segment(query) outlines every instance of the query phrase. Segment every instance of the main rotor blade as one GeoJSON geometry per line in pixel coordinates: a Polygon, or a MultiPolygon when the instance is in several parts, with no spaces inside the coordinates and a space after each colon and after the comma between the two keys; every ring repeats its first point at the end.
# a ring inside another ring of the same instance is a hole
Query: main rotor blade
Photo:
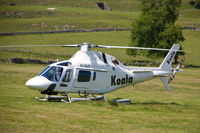
{"type": "Polygon", "coordinates": [[[82,45],[80,44],[77,44],[73,45],[62,45],[62,47],[80,47],[82,45]]]}
{"type": "MultiPolygon", "coordinates": [[[[171,49],[167,49],[153,48],[139,47],[135,47],[119,46],[112,46],[98,45],[86,43],[84,43],[82,44],[66,45],[12,45],[4,46],[0,46],[0,48],[8,48],[17,47],[15,48],[20,47],[80,47],[85,45],[89,47],[87,48],[118,48],[133,49],[147,50],[151,50],[164,51],[168,51],[171,49]]],[[[183,52],[182,50],[178,50],[176,51],[183,52]]]]}
{"type": "Polygon", "coordinates": [[[10,45],[6,46],[0,46],[0,48],[5,48],[18,47],[52,47],[50,46],[54,47],[56,46],[59,47],[64,46],[62,45],[10,45]]]}
{"type": "Polygon", "coordinates": [[[79,45],[9,45],[7,46],[0,46],[0,48],[11,48],[14,47],[12,48],[23,47],[79,47],[79,45]]]}
{"type": "Polygon", "coordinates": [[[171,49],[165,49],[153,48],[139,47],[134,47],[120,46],[110,46],[98,45],[99,48],[119,48],[132,49],[136,49],[147,50],[151,50],[164,51],[168,51],[171,49]]]}

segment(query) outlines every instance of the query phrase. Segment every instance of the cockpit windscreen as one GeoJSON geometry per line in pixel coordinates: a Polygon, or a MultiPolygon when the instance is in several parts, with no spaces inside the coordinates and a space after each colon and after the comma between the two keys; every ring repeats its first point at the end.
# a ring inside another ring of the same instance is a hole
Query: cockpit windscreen
{"type": "Polygon", "coordinates": [[[38,76],[42,76],[48,79],[48,80],[56,82],[59,81],[63,71],[63,68],[62,67],[52,66],[50,68],[48,67],[43,70],[43,71],[47,71],[43,73],[40,73],[42,74],[38,76]]]}

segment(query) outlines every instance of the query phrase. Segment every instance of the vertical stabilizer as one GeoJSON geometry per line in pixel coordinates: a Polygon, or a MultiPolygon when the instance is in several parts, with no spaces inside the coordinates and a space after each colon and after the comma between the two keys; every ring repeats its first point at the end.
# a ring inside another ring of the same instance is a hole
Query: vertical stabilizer
{"type": "Polygon", "coordinates": [[[170,50],[165,58],[161,64],[159,68],[162,70],[167,71],[171,70],[172,69],[171,65],[173,60],[175,56],[177,51],[179,51],[180,45],[178,44],[174,44],[170,50]]]}
{"type": "Polygon", "coordinates": [[[169,91],[171,88],[166,78],[167,77],[160,77],[160,78],[164,85],[169,91]]]}

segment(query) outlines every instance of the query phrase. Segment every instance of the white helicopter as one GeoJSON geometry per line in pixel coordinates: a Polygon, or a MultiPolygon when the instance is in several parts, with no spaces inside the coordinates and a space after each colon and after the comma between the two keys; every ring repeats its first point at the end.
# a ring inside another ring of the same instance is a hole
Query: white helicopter
{"type": "MultiPolygon", "coordinates": [[[[86,43],[82,44],[72,45],[62,45],[62,47],[82,47],[79,51],[68,60],[63,61],[54,63],[49,65],[41,72],[35,77],[30,79],[26,82],[26,86],[32,89],[37,90],[41,92],[41,94],[46,94],[46,98],[42,99],[36,98],[42,101],[47,101],[53,99],[60,98],[62,102],[70,102],[82,100],[100,99],[104,98],[107,103],[107,101],[104,94],[126,86],[131,85],[148,80],[152,79],[155,77],[159,77],[164,85],[167,89],[171,89],[169,83],[173,80],[176,73],[183,71],[178,68],[183,63],[184,59],[182,59],[176,68],[172,68],[172,62],[174,58],[177,51],[179,51],[180,45],[175,43],[170,50],[168,49],[149,48],[137,47],[111,46],[97,45],[86,43]],[[95,51],[90,51],[90,48],[126,48],[137,49],[156,50],[169,51],[167,55],[159,67],[138,67],[126,66],[118,61],[115,57],[101,52],[95,51]],[[85,97],[83,98],[70,98],[68,93],[78,93],[80,97],[85,97]],[[64,96],[52,96],[60,93],[66,95],[64,96]],[[93,97],[86,98],[91,93],[93,97]],[[64,100],[65,96],[69,99],[66,101],[64,100]],[[94,96],[95,93],[101,96],[94,96]],[[170,77],[168,81],[167,77],[170,77]]],[[[48,45],[41,45],[44,46],[50,46],[48,45]]],[[[58,46],[57,44],[53,46],[58,46]]]]}

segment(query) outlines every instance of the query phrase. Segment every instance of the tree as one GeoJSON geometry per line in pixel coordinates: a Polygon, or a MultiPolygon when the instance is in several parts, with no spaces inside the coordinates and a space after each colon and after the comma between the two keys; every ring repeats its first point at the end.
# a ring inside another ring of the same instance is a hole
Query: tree
{"type": "MultiPolygon", "coordinates": [[[[130,44],[130,46],[141,47],[147,47],[164,48],[169,49],[175,43],[177,43],[181,41],[184,41],[184,38],[182,34],[182,30],[180,26],[175,24],[176,20],[178,19],[179,13],[179,8],[181,5],[181,0],[142,0],[142,12],[138,19],[134,22],[133,21],[131,33],[132,33],[132,44],[130,44]]],[[[159,56],[164,56],[167,54],[159,51],[145,51],[147,52],[142,52],[144,55],[152,57],[159,56]]],[[[136,56],[140,54],[138,50],[128,50],[127,53],[132,56],[136,56]]],[[[182,54],[184,53],[180,53],[178,54],[182,54]]]]}

